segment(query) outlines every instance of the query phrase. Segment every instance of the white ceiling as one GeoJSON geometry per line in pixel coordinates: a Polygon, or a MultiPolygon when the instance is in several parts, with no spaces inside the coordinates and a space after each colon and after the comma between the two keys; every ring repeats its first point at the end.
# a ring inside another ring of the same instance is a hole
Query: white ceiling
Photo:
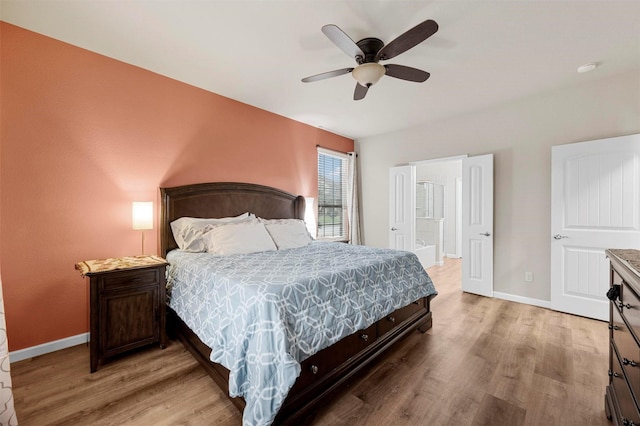
{"type": "Polygon", "coordinates": [[[152,71],[222,95],[354,139],[389,132],[481,109],[540,92],[633,70],[640,75],[640,0],[575,0],[553,1],[530,0],[492,1],[431,0],[419,1],[381,0],[249,0],[215,1],[169,0],[159,1],[1,0],[0,18],[4,21],[152,71]],[[329,22],[337,25],[355,41],[374,36],[386,43],[426,19],[436,20],[441,29],[420,45],[387,62],[423,69],[431,73],[430,79],[421,84],[385,77],[360,101],[352,101],[355,82],[349,74],[313,83],[301,83],[303,77],[352,66],[356,63],[324,36],[320,28],[329,22]],[[576,67],[588,62],[598,62],[602,65],[590,73],[577,74],[576,67]]]}

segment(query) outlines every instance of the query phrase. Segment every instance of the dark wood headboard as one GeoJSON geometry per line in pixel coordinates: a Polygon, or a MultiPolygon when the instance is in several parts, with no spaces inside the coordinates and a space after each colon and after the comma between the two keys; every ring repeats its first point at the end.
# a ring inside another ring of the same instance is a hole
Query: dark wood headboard
{"type": "Polygon", "coordinates": [[[235,216],[248,212],[267,219],[286,218],[304,219],[305,199],[301,196],[297,196],[275,188],[250,183],[218,182],[216,183],[201,183],[168,188],[160,188],[161,196],[161,205],[160,232],[161,256],[165,256],[171,250],[177,248],[170,226],[171,222],[181,217],[215,218],[235,216]]]}

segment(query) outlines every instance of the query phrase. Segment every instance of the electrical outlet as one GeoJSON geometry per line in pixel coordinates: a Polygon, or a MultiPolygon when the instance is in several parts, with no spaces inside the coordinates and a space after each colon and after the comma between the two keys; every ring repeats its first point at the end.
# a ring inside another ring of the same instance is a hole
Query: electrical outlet
{"type": "Polygon", "coordinates": [[[533,282],[533,272],[525,272],[524,280],[527,282],[533,282]]]}

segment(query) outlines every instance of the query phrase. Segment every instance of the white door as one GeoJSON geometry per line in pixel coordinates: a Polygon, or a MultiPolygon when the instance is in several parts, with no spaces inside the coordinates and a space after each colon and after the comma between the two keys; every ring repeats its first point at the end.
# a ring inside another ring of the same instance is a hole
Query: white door
{"type": "Polygon", "coordinates": [[[493,153],[481,156],[469,157],[462,159],[462,291],[492,297],[493,293],[493,153]]]}
{"type": "Polygon", "coordinates": [[[389,247],[401,250],[412,250],[414,246],[415,236],[415,195],[416,189],[415,166],[411,165],[394,167],[390,169],[389,184],[390,197],[389,226],[389,247]]]}
{"type": "Polygon", "coordinates": [[[552,147],[551,264],[551,307],[560,311],[606,321],[609,315],[608,304],[605,294],[609,286],[609,263],[603,252],[608,248],[640,248],[640,135],[619,137],[552,147]]]}

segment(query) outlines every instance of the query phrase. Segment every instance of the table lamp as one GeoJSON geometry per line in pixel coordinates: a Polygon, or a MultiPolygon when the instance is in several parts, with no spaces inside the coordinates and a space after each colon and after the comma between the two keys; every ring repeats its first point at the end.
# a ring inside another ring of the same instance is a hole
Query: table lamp
{"type": "Polygon", "coordinates": [[[153,229],[153,202],[132,202],[132,228],[135,230],[141,230],[142,236],[142,253],[144,256],[144,230],[149,230],[153,229]]]}

